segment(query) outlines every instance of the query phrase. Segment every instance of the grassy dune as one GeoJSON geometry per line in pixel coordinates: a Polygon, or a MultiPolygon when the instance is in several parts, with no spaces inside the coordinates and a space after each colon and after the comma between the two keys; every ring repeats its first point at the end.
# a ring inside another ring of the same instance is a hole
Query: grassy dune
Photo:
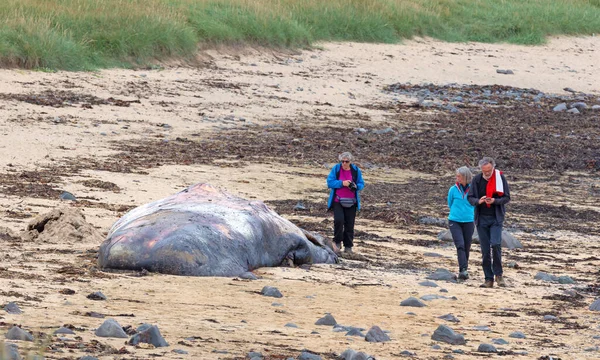
{"type": "Polygon", "coordinates": [[[394,43],[406,38],[423,35],[449,41],[508,42],[522,44],[541,44],[548,35],[564,34],[569,35],[600,33],[600,0],[311,0],[0,0],[0,66],[13,67],[82,70],[104,67],[144,64],[156,59],[193,57],[199,43],[248,43],[282,47],[305,47],[316,41],[329,40],[394,43]]]}

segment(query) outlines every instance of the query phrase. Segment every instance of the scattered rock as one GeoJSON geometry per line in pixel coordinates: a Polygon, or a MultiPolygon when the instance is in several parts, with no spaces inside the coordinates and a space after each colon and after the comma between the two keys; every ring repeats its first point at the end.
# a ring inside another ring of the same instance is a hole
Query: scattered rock
{"type": "Polygon", "coordinates": [[[173,349],[172,352],[178,354],[184,355],[189,354],[187,351],[180,349],[173,349]]]}
{"type": "Polygon", "coordinates": [[[497,339],[492,339],[492,343],[496,345],[505,345],[509,344],[509,342],[501,338],[497,339]]]}
{"type": "Polygon", "coordinates": [[[116,320],[112,319],[108,319],[95,331],[95,335],[100,337],[121,338],[127,338],[127,335],[121,326],[116,320]]]}
{"type": "Polygon", "coordinates": [[[506,70],[500,69],[496,69],[496,72],[499,74],[512,75],[515,73],[511,70],[507,69],[506,70]]]}
{"type": "Polygon", "coordinates": [[[4,309],[7,313],[12,314],[22,314],[23,312],[15,302],[10,302],[4,306],[4,309]]]}
{"type": "Polygon", "coordinates": [[[60,199],[62,200],[73,201],[77,201],[77,199],[72,193],[65,191],[63,191],[59,196],[60,199]]]}
{"type": "Polygon", "coordinates": [[[445,325],[440,325],[434,332],[431,337],[433,340],[445,342],[454,345],[465,345],[466,343],[465,339],[463,335],[457,333],[449,327],[445,325]]]}
{"type": "Polygon", "coordinates": [[[588,107],[586,103],[584,102],[576,102],[572,104],[571,103],[570,108],[575,108],[579,110],[579,111],[583,111],[587,109],[588,107]]]}
{"type": "Polygon", "coordinates": [[[79,360],[99,360],[98,358],[91,356],[85,355],[87,356],[80,357],[79,360]]]}
{"type": "Polygon", "coordinates": [[[259,352],[252,351],[247,354],[247,357],[252,360],[253,359],[261,359],[265,357],[259,352]]]}
{"type": "Polygon", "coordinates": [[[144,331],[152,327],[152,325],[147,323],[144,323],[137,327],[136,332],[139,333],[144,331]]]}
{"type": "Polygon", "coordinates": [[[580,114],[580,112],[577,108],[573,108],[568,110],[567,109],[567,113],[578,114],[580,114]]]}
{"type": "Polygon", "coordinates": [[[474,326],[472,329],[475,331],[491,331],[490,327],[488,326],[474,326]]]}
{"type": "Polygon", "coordinates": [[[600,105],[593,105],[591,109],[594,111],[600,111],[600,105]]]}
{"type": "Polygon", "coordinates": [[[554,113],[555,112],[562,112],[567,110],[568,108],[566,103],[561,103],[557,105],[553,108],[554,113]]]}
{"type": "Polygon", "coordinates": [[[457,323],[461,321],[458,318],[452,314],[445,314],[447,315],[440,316],[437,318],[442,319],[448,321],[457,323]]]}
{"type": "Polygon", "coordinates": [[[300,201],[294,206],[293,210],[298,211],[303,211],[307,210],[307,209],[301,201],[300,201]]]}
{"type": "Polygon", "coordinates": [[[55,333],[53,334],[60,334],[75,335],[75,332],[74,332],[70,329],[66,327],[61,327],[53,332],[55,333]]]}
{"type": "Polygon", "coordinates": [[[597,351],[600,350],[600,348],[597,346],[593,346],[595,347],[589,347],[584,349],[584,351],[589,352],[597,351]]]}
{"type": "Polygon", "coordinates": [[[557,321],[558,319],[558,317],[551,315],[545,315],[543,319],[545,321],[557,321]]]}
{"type": "Polygon", "coordinates": [[[408,351],[409,350],[405,350],[400,353],[400,356],[405,357],[411,357],[416,356],[416,353],[408,351]]]}
{"type": "Polygon", "coordinates": [[[95,292],[88,295],[87,298],[93,300],[97,300],[102,301],[107,300],[106,296],[101,292],[97,291],[99,292],[95,292]]]}
{"type": "Polygon", "coordinates": [[[276,288],[274,287],[266,286],[261,290],[261,294],[264,296],[279,298],[283,297],[282,293],[276,288]]]}
{"type": "Polygon", "coordinates": [[[447,297],[439,295],[433,294],[429,295],[427,295],[421,296],[420,300],[428,301],[440,299],[448,299],[447,297]]]}
{"type": "Polygon", "coordinates": [[[17,326],[13,326],[6,334],[6,338],[9,340],[32,341],[33,341],[33,336],[28,332],[24,330],[17,326]]]}
{"type": "Polygon", "coordinates": [[[419,285],[427,287],[438,287],[438,286],[435,282],[429,281],[422,281],[424,282],[420,282],[419,285]]]}
{"type": "Polygon", "coordinates": [[[322,360],[321,356],[318,355],[313,353],[306,350],[303,350],[297,359],[300,360],[322,360]]]}
{"type": "Polygon", "coordinates": [[[400,306],[417,307],[424,307],[427,305],[420,300],[414,297],[410,297],[407,299],[403,300],[400,304],[400,306]]]}
{"type": "Polygon", "coordinates": [[[339,357],[340,360],[376,360],[373,357],[363,352],[357,352],[351,349],[346,349],[339,357]]]}
{"type": "Polygon", "coordinates": [[[389,133],[393,133],[395,131],[390,127],[387,128],[378,130],[375,130],[371,131],[375,134],[380,135],[389,133]]]}
{"type": "Polygon", "coordinates": [[[428,257],[433,257],[438,258],[443,257],[443,255],[438,253],[430,252],[427,252],[423,253],[423,256],[428,257]]]}
{"type": "Polygon", "coordinates": [[[426,225],[430,225],[442,227],[448,227],[448,220],[444,218],[438,218],[429,216],[426,216],[419,218],[418,221],[421,224],[426,225]]]}
{"type": "Polygon", "coordinates": [[[426,277],[427,279],[432,280],[443,280],[456,282],[456,275],[446,269],[441,268],[437,268],[433,273],[426,277]]]}
{"type": "Polygon", "coordinates": [[[389,341],[391,340],[388,335],[381,330],[382,329],[377,326],[373,326],[367,333],[365,340],[369,342],[384,342],[389,341]]]}
{"type": "Polygon", "coordinates": [[[364,338],[365,336],[360,329],[356,328],[352,328],[344,335],[347,336],[353,336],[360,337],[364,338]]]}
{"type": "Polygon", "coordinates": [[[284,327],[297,328],[299,328],[296,324],[292,323],[288,323],[284,325],[284,327]]]}
{"type": "Polygon", "coordinates": [[[525,339],[526,337],[527,336],[523,333],[519,331],[514,331],[516,332],[512,332],[509,336],[510,338],[525,339]]]}
{"type": "Polygon", "coordinates": [[[131,345],[137,345],[140,343],[148,343],[153,345],[156,347],[164,347],[169,345],[162,336],[157,326],[154,325],[149,328],[132,336],[128,342],[131,345]]]}
{"type": "Polygon", "coordinates": [[[240,279],[251,280],[257,280],[258,278],[254,273],[250,272],[245,272],[239,276],[240,279]]]}
{"type": "Polygon", "coordinates": [[[325,316],[319,319],[315,322],[315,325],[334,326],[337,324],[337,323],[334,317],[330,314],[326,314],[325,316]]]}
{"type": "Polygon", "coordinates": [[[431,346],[431,349],[436,350],[440,350],[443,348],[440,345],[436,344],[435,344],[431,346]]]}
{"type": "Polygon", "coordinates": [[[558,283],[563,284],[575,284],[575,281],[569,276],[559,276],[558,279],[558,283]]]}
{"type": "Polygon", "coordinates": [[[478,352],[495,353],[497,352],[497,350],[493,345],[482,343],[484,344],[480,344],[478,348],[478,352]]]}
{"type": "Polygon", "coordinates": [[[590,305],[589,310],[594,311],[600,311],[600,298],[598,298],[590,305]]]}
{"type": "MultiPolygon", "coordinates": [[[[4,348],[2,353],[0,353],[0,359],[5,360],[22,360],[22,358],[19,353],[18,351],[18,347],[16,344],[10,343],[4,343],[3,346],[4,348]]],[[[2,345],[1,343],[0,346],[2,345]]]]}

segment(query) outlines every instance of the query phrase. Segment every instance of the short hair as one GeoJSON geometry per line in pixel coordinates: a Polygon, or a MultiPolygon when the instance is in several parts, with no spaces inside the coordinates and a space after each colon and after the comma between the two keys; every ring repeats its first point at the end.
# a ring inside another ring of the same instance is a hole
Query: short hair
{"type": "Polygon", "coordinates": [[[463,176],[467,183],[467,184],[471,183],[473,176],[473,175],[469,168],[465,166],[461,167],[456,170],[456,173],[462,176],[463,176]]]}
{"type": "Polygon", "coordinates": [[[352,161],[353,159],[353,157],[351,153],[349,152],[344,152],[340,154],[338,158],[339,158],[339,161],[342,161],[344,159],[349,159],[347,160],[352,161]]]}
{"type": "Polygon", "coordinates": [[[490,164],[495,168],[496,166],[496,164],[493,158],[489,157],[483,157],[479,162],[479,164],[478,164],[480,168],[485,165],[490,164]]]}

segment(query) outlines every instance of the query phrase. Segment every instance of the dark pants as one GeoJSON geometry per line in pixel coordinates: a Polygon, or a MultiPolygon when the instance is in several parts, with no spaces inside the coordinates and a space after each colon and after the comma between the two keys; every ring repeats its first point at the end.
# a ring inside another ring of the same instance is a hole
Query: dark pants
{"type": "Polygon", "coordinates": [[[502,266],[501,245],[502,228],[503,224],[498,222],[494,216],[483,216],[478,219],[477,231],[479,235],[481,251],[482,253],[482,265],[486,281],[494,279],[494,275],[499,276],[503,274],[502,266]]]}
{"type": "Polygon", "coordinates": [[[344,208],[339,202],[333,202],[332,207],[334,215],[334,242],[339,246],[343,242],[344,248],[349,248],[353,247],[354,228],[357,206],[353,205],[352,207],[344,208]]]}
{"type": "Polygon", "coordinates": [[[456,247],[459,266],[459,272],[463,271],[468,269],[468,263],[469,257],[472,241],[472,237],[474,230],[474,222],[457,222],[449,220],[449,228],[452,235],[453,240],[456,247]]]}

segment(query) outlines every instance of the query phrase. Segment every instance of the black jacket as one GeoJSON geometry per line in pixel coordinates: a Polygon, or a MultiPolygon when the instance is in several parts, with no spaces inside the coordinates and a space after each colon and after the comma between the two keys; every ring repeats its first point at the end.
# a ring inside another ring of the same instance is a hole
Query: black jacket
{"type": "MultiPolygon", "coordinates": [[[[510,202],[510,192],[508,184],[503,174],[501,174],[501,178],[503,183],[504,191],[503,196],[494,195],[495,200],[493,206],[495,210],[496,219],[498,223],[502,224],[505,218],[505,205],[510,202]]],[[[473,178],[470,188],[468,196],[468,200],[471,205],[475,206],[475,224],[478,224],[479,211],[481,206],[486,206],[485,202],[484,204],[479,204],[479,199],[486,194],[479,194],[479,184],[483,178],[483,175],[480,173],[473,178]]]]}

